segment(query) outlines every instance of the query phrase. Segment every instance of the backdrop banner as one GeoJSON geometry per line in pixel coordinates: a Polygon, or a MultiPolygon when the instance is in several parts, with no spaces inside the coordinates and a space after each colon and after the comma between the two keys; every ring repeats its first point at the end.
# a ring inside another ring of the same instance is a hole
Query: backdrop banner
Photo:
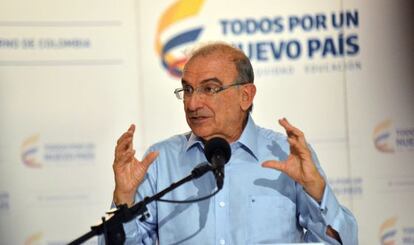
{"type": "MultiPolygon", "coordinates": [[[[177,100],[172,91],[181,86],[180,76],[188,55],[195,47],[214,41],[223,41],[239,47],[252,61],[257,89],[252,116],[258,125],[285,133],[276,120],[285,117],[304,132],[308,141],[316,152],[330,184],[341,203],[354,213],[358,221],[360,244],[414,244],[414,213],[411,206],[414,201],[414,60],[413,4],[408,1],[369,0],[365,1],[345,0],[322,1],[222,0],[106,1],[104,5],[98,0],[62,2],[46,0],[39,3],[18,0],[3,3],[0,14],[0,244],[64,244],[88,231],[110,207],[114,183],[112,165],[116,140],[133,122],[137,126],[134,142],[139,159],[150,145],[173,135],[189,131],[184,114],[182,101],[177,100]]],[[[97,239],[91,239],[87,244],[97,244],[97,239]]]]}

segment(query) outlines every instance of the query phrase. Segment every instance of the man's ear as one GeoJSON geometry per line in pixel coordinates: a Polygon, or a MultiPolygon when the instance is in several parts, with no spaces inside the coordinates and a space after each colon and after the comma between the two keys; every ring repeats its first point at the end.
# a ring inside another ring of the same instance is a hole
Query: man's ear
{"type": "Polygon", "coordinates": [[[252,83],[247,83],[249,84],[242,85],[240,89],[241,89],[241,93],[240,104],[241,108],[243,111],[247,111],[253,103],[253,100],[255,96],[256,92],[256,88],[254,84],[252,83]]]}

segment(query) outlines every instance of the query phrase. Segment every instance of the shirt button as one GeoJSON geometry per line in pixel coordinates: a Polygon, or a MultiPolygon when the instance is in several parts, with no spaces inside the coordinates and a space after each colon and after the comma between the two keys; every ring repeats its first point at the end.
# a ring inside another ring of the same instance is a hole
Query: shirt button
{"type": "MultiPolygon", "coordinates": [[[[225,202],[221,201],[220,203],[219,201],[219,206],[221,207],[225,207],[225,202]]],[[[224,241],[224,240],[223,239],[223,241],[224,241]]]]}
{"type": "Polygon", "coordinates": [[[219,245],[225,245],[225,243],[226,243],[224,239],[220,239],[219,243],[221,244],[219,245]]]}

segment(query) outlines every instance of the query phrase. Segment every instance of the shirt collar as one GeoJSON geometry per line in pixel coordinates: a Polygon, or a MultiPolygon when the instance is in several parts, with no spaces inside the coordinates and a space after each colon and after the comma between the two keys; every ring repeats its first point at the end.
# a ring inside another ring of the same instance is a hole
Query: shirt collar
{"type": "MultiPolygon", "coordinates": [[[[236,142],[232,144],[239,144],[246,150],[254,157],[258,160],[257,138],[257,131],[256,127],[257,127],[252,118],[250,114],[249,114],[247,123],[240,137],[236,142]]],[[[204,148],[204,144],[203,144],[201,139],[192,132],[189,136],[186,147],[186,151],[187,151],[194,146],[198,145],[199,147],[204,148]]]]}
{"type": "Polygon", "coordinates": [[[249,114],[247,123],[239,139],[236,143],[238,143],[244,148],[254,157],[258,159],[257,138],[257,127],[255,123],[250,114],[249,114]]]}
{"type": "Polygon", "coordinates": [[[188,138],[186,147],[186,151],[187,151],[194,146],[198,145],[199,146],[202,148],[204,148],[204,144],[202,142],[201,138],[200,138],[197,136],[192,132],[191,132],[188,138]]]}

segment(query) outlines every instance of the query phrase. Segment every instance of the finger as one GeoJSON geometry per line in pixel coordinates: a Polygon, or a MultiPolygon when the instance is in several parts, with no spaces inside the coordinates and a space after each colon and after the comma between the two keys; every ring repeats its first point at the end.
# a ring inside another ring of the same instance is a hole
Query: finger
{"type": "Polygon", "coordinates": [[[135,128],[136,128],[134,124],[131,124],[128,130],[130,132],[133,134],[135,132],[135,128]]]}
{"type": "Polygon", "coordinates": [[[279,119],[279,124],[283,127],[285,128],[287,135],[290,138],[294,137],[298,138],[300,143],[303,144],[304,147],[306,147],[306,142],[304,134],[301,130],[295,127],[291,124],[289,122],[286,118],[282,118],[284,119],[279,119]]]}
{"type": "Polygon", "coordinates": [[[290,148],[290,152],[293,153],[305,154],[309,153],[309,150],[306,144],[302,144],[299,139],[295,137],[290,137],[292,138],[287,138],[287,140],[289,144],[290,148]]]}
{"type": "Polygon", "coordinates": [[[126,132],[124,132],[118,140],[117,143],[118,144],[126,137],[133,135],[133,134],[135,130],[135,125],[131,124],[131,125],[126,132]]]}
{"type": "MultiPolygon", "coordinates": [[[[149,167],[154,161],[158,156],[160,154],[157,152],[149,152],[141,162],[135,159],[134,163],[139,170],[140,173],[144,175],[148,170],[149,167]]],[[[138,182],[141,182],[142,180],[143,179],[138,179],[138,182]]]]}
{"type": "Polygon", "coordinates": [[[121,151],[121,153],[124,151],[133,149],[133,137],[135,130],[135,126],[136,125],[132,124],[131,125],[127,131],[118,139],[116,148],[115,149],[115,154],[119,154],[121,151]]]}
{"type": "Polygon", "coordinates": [[[121,135],[121,136],[117,141],[117,145],[119,145],[124,139],[128,137],[133,136],[133,135],[135,131],[135,125],[133,124],[131,124],[127,131],[121,135]]]}
{"type": "Polygon", "coordinates": [[[302,136],[303,134],[303,132],[297,128],[295,127],[291,124],[289,122],[286,118],[282,118],[284,119],[279,119],[279,124],[290,134],[292,134],[296,136],[302,136]]]}
{"type": "Polygon", "coordinates": [[[270,160],[262,163],[262,167],[275,169],[280,171],[285,173],[287,164],[282,161],[270,160]]]}
{"type": "Polygon", "coordinates": [[[135,131],[135,125],[131,124],[127,131],[118,139],[117,144],[115,148],[115,155],[114,166],[118,163],[122,165],[132,162],[133,159],[135,154],[135,150],[133,148],[133,135],[135,131]]]}
{"type": "Polygon", "coordinates": [[[297,147],[299,142],[298,143],[298,139],[295,137],[288,137],[287,140],[290,146],[293,147],[297,147]]]}
{"type": "Polygon", "coordinates": [[[135,131],[135,127],[136,128],[134,124],[131,124],[128,130],[128,131],[131,135],[132,137],[129,147],[131,150],[133,147],[133,139],[135,131]]]}
{"type": "Polygon", "coordinates": [[[123,154],[127,151],[133,150],[131,146],[132,146],[132,135],[128,135],[130,136],[125,136],[120,142],[119,140],[119,144],[116,145],[115,152],[115,157],[116,159],[121,158],[123,154]]]}
{"type": "Polygon", "coordinates": [[[122,158],[120,160],[121,163],[128,163],[132,162],[132,161],[134,158],[135,154],[135,150],[131,150],[133,149],[126,151],[122,156],[122,158]]]}
{"type": "Polygon", "coordinates": [[[148,168],[150,164],[151,166],[151,162],[152,164],[154,160],[158,157],[159,153],[157,150],[156,152],[152,152],[148,153],[142,161],[141,164],[147,168],[148,168]]]}
{"type": "Polygon", "coordinates": [[[298,152],[299,148],[298,150],[299,146],[298,148],[298,141],[296,137],[290,137],[288,138],[287,139],[287,140],[289,144],[290,148],[290,152],[294,154],[297,152],[298,152]]]}
{"type": "Polygon", "coordinates": [[[118,157],[114,162],[114,166],[124,166],[133,162],[135,155],[136,150],[130,150],[123,153],[119,156],[118,157]]]}

